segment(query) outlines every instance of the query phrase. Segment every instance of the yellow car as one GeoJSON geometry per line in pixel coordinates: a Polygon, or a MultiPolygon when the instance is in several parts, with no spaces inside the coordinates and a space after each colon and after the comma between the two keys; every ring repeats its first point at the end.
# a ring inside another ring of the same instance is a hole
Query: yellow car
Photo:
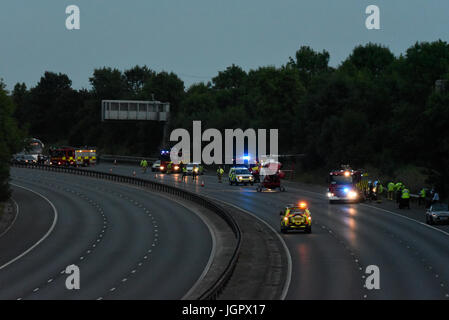
{"type": "Polygon", "coordinates": [[[281,218],[280,225],[280,229],[281,233],[286,233],[290,230],[302,230],[306,233],[312,233],[312,217],[306,202],[301,201],[298,205],[287,205],[280,213],[281,218]]]}

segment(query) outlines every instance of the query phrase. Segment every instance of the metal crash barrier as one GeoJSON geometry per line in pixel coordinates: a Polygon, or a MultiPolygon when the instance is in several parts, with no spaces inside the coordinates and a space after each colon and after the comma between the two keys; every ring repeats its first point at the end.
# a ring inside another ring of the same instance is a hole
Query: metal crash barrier
{"type": "Polygon", "coordinates": [[[78,175],[100,179],[109,180],[115,182],[137,185],[157,192],[161,192],[174,195],[197,204],[212,211],[223,219],[231,229],[236,239],[236,245],[232,255],[226,267],[219,277],[205,292],[200,295],[199,300],[216,300],[225,287],[234,272],[239,256],[242,238],[241,231],[237,223],[230,213],[213,202],[202,196],[195,193],[168,185],[153,181],[105,172],[91,170],[87,170],[71,167],[61,167],[37,164],[12,164],[11,167],[24,168],[56,172],[78,175]]]}

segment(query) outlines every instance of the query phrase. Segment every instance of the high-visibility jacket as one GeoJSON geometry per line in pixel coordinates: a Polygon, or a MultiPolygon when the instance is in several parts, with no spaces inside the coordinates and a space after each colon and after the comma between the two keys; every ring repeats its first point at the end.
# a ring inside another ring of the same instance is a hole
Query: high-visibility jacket
{"type": "Polygon", "coordinates": [[[187,172],[186,166],[182,166],[182,172],[185,173],[187,172]]]}
{"type": "Polygon", "coordinates": [[[426,198],[426,190],[423,188],[420,192],[420,197],[422,198],[426,198]]]}
{"type": "Polygon", "coordinates": [[[401,198],[404,199],[409,199],[410,197],[410,193],[408,189],[406,188],[405,187],[402,191],[402,195],[401,198]]]}
{"type": "Polygon", "coordinates": [[[394,190],[396,191],[401,190],[402,184],[401,182],[397,182],[395,185],[394,190]]]}
{"type": "Polygon", "coordinates": [[[389,182],[387,188],[388,186],[388,191],[390,192],[394,191],[395,185],[393,182],[389,182]]]}
{"type": "Polygon", "coordinates": [[[223,175],[224,174],[224,170],[222,168],[218,168],[220,169],[217,169],[217,174],[223,175]]]}
{"type": "Polygon", "coordinates": [[[141,166],[143,166],[144,162],[144,160],[141,160],[140,165],[141,166]]]}
{"type": "Polygon", "coordinates": [[[377,192],[378,194],[382,194],[383,193],[383,189],[384,189],[383,185],[379,183],[377,187],[377,192]]]}

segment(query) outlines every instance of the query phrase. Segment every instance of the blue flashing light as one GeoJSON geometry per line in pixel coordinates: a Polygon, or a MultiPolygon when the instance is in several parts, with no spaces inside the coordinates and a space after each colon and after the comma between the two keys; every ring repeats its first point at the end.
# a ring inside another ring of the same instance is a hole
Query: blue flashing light
{"type": "Polygon", "coordinates": [[[349,187],[348,189],[347,187],[343,189],[344,193],[348,193],[349,191],[349,187]]]}
{"type": "Polygon", "coordinates": [[[243,155],[243,160],[250,160],[250,156],[249,155],[245,155],[244,157],[243,155]]]}

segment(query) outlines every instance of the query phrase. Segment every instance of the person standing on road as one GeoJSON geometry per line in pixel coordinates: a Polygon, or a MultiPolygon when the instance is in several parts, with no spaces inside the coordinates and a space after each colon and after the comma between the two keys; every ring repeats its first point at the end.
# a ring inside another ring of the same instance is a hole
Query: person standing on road
{"type": "Polygon", "coordinates": [[[218,182],[221,183],[222,181],[222,177],[224,173],[224,171],[222,167],[220,165],[218,169],[217,168],[217,172],[218,182]]]}
{"type": "Polygon", "coordinates": [[[422,188],[419,194],[418,205],[421,206],[421,204],[425,204],[426,196],[426,189],[424,188],[422,188]]]}
{"type": "Polygon", "coordinates": [[[410,193],[409,189],[404,186],[404,187],[401,192],[401,199],[400,203],[399,208],[400,209],[407,207],[409,210],[410,208],[410,193]]]}
{"type": "Polygon", "coordinates": [[[142,165],[143,173],[146,173],[146,169],[147,171],[148,164],[147,160],[143,159],[145,160],[142,160],[142,165]]]}
{"type": "Polygon", "coordinates": [[[393,182],[389,182],[387,186],[388,194],[387,196],[388,200],[393,200],[395,184],[393,182]]]}
{"type": "Polygon", "coordinates": [[[438,192],[434,191],[433,197],[432,200],[432,204],[437,203],[440,201],[439,195],[438,192]]]}
{"type": "Polygon", "coordinates": [[[181,168],[182,172],[182,181],[184,181],[184,180],[187,176],[187,169],[185,164],[183,164],[181,168]]]}
{"type": "Polygon", "coordinates": [[[376,189],[376,198],[378,203],[381,203],[381,197],[383,193],[384,189],[384,188],[382,184],[379,180],[377,180],[376,189]]]}

